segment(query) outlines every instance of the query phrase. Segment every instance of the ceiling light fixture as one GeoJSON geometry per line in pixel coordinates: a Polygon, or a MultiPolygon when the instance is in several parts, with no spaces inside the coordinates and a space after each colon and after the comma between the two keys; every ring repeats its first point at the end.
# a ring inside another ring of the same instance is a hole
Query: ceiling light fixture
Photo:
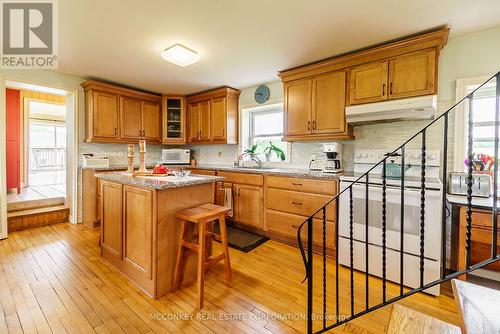
{"type": "Polygon", "coordinates": [[[160,52],[163,59],[176,65],[183,67],[190,65],[197,62],[200,58],[199,54],[193,50],[186,47],[180,44],[175,44],[170,47],[160,52]]]}

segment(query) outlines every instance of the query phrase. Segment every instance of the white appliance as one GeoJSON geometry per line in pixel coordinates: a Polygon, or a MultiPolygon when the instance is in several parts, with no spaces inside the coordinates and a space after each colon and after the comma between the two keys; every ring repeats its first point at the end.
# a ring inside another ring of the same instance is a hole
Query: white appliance
{"type": "Polygon", "coordinates": [[[349,106],[345,108],[347,122],[352,124],[356,123],[371,122],[394,120],[423,119],[430,119],[435,116],[437,108],[437,95],[427,95],[418,97],[393,100],[382,102],[371,103],[359,105],[349,106]]]}
{"type": "Polygon", "coordinates": [[[342,150],[342,145],[338,143],[332,143],[330,144],[324,144],[323,152],[326,154],[327,158],[323,171],[325,173],[337,173],[342,172],[341,158],[342,150]]]}
{"type": "Polygon", "coordinates": [[[82,157],[82,168],[109,168],[110,164],[109,163],[109,157],[104,155],[95,156],[92,154],[83,154],[82,157]]]}
{"type": "MultiPolygon", "coordinates": [[[[404,285],[415,288],[420,286],[420,255],[421,177],[421,150],[406,149],[405,164],[410,166],[405,172],[404,199],[404,285]]],[[[441,262],[441,217],[443,189],[439,176],[439,151],[427,150],[425,192],[425,220],[424,284],[440,278],[441,262]]],[[[386,180],[386,276],[388,280],[399,283],[400,273],[401,180],[395,178],[386,180]]],[[[368,219],[369,274],[382,277],[382,166],[378,166],[369,174],[368,195],[368,219]]],[[[366,271],[365,249],[366,245],[366,210],[366,182],[364,177],[352,187],[353,205],[353,230],[354,268],[361,271],[366,271]]],[[[339,211],[339,264],[350,266],[350,205],[349,190],[340,196],[339,211]]],[[[388,151],[385,150],[361,150],[354,153],[354,174],[340,176],[341,192],[382,159],[388,151]]],[[[439,286],[425,290],[430,294],[439,295],[439,286]]],[[[400,157],[390,157],[396,159],[397,164],[400,157]]]]}
{"type": "Polygon", "coordinates": [[[162,149],[161,163],[165,165],[189,165],[190,163],[190,159],[191,155],[189,149],[162,149]]]}

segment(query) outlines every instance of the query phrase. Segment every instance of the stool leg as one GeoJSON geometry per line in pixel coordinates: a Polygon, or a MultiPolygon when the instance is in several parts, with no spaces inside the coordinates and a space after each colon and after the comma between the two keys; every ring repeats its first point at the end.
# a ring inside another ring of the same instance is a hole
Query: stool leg
{"type": "Polygon", "coordinates": [[[203,309],[204,289],[205,269],[206,247],[206,222],[199,222],[199,232],[198,255],[198,268],[197,287],[198,299],[197,303],[198,309],[199,310],[203,309]]]}
{"type": "Polygon", "coordinates": [[[182,244],[184,240],[185,235],[186,221],[182,219],[181,226],[181,234],[178,253],[177,256],[177,260],[175,269],[174,274],[173,286],[172,291],[174,291],[178,289],[180,284],[182,269],[183,261],[183,248],[184,248],[182,244]]]}
{"type": "Polygon", "coordinates": [[[225,264],[225,272],[227,284],[229,286],[233,285],[232,284],[232,274],[229,255],[228,246],[227,232],[225,220],[225,214],[224,214],[219,217],[219,221],[221,237],[221,241],[223,248],[223,252],[225,256],[224,262],[225,264]]]}

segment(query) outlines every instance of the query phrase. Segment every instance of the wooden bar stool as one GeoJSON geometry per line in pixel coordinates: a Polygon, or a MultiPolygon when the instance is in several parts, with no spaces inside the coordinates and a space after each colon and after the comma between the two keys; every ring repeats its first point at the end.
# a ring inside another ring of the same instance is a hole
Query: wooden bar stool
{"type": "Polygon", "coordinates": [[[182,210],[176,213],[176,216],[182,220],[181,224],[181,239],[174,276],[173,287],[174,291],[178,289],[181,280],[181,276],[184,254],[184,248],[194,251],[198,253],[197,286],[198,298],[197,305],[200,310],[203,308],[204,288],[204,281],[205,271],[213,264],[223,260],[225,264],[225,273],[228,286],[231,286],[232,274],[230,264],[225,217],[230,210],[228,208],[211,204],[206,204],[198,207],[182,210]],[[208,257],[206,251],[207,241],[207,237],[219,237],[223,248],[223,253],[216,256],[208,257]],[[186,224],[190,222],[198,224],[198,244],[185,240],[186,224]],[[219,220],[220,231],[220,235],[207,230],[207,224],[216,220],[219,220]]]}

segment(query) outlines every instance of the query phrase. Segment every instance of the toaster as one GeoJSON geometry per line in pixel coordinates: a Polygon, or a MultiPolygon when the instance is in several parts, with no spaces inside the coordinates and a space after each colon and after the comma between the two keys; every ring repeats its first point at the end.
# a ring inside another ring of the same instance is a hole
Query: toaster
{"type": "MultiPolygon", "coordinates": [[[[474,173],[472,176],[472,196],[483,197],[490,197],[492,192],[492,180],[490,175],[486,174],[474,173]]],[[[457,195],[467,195],[467,189],[468,173],[451,173],[450,176],[449,193],[457,195]]]]}

